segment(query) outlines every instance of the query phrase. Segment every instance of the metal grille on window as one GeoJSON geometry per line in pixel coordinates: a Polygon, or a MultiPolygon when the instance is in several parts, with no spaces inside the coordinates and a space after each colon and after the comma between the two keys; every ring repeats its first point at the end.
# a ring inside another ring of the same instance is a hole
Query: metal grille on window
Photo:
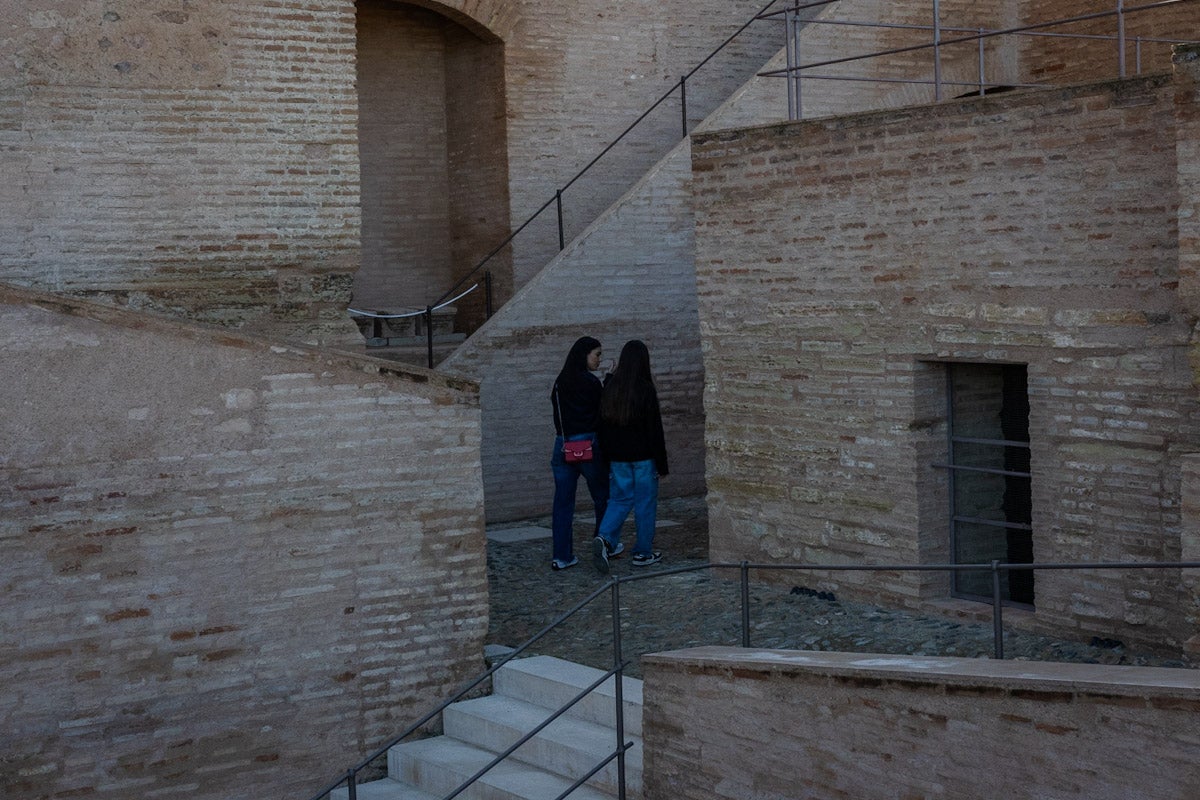
{"type": "MultiPolygon", "coordinates": [[[[949,443],[949,472],[952,561],[962,564],[1033,562],[1031,514],[1031,487],[1027,367],[1021,365],[953,364],[947,366],[947,405],[949,443]]],[[[1034,601],[1034,579],[1032,570],[1004,570],[1001,589],[1004,602],[1031,606],[1034,601]]],[[[957,597],[988,599],[992,594],[991,575],[985,571],[956,571],[952,591],[957,597]]]]}

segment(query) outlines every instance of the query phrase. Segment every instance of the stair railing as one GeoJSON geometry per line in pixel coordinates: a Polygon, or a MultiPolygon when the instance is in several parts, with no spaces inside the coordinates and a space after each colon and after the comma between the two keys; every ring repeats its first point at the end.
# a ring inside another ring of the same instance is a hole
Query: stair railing
{"type": "MultiPolygon", "coordinates": [[[[427,304],[423,310],[399,314],[383,314],[351,308],[347,310],[352,316],[375,320],[395,319],[412,316],[423,316],[426,335],[427,364],[430,369],[434,366],[433,312],[452,303],[479,287],[478,274],[522,232],[553,205],[556,211],[558,246],[560,252],[566,248],[563,197],[564,193],[589,172],[597,163],[641,124],[647,117],[678,92],[681,116],[681,138],[687,138],[689,131],[687,104],[687,82],[701,69],[720,53],[756,21],[763,18],[779,0],[770,1],[668,89],[615,138],[525,220],[441,295],[427,304]]],[[[492,298],[490,273],[485,272],[483,276],[488,296],[485,316],[490,317],[494,311],[492,298]]],[[[832,3],[838,0],[819,0],[804,7],[813,7],[832,3]]]]}
{"type": "Polygon", "coordinates": [[[613,644],[613,667],[544,721],[442,799],[452,800],[610,678],[615,678],[616,748],[555,799],[565,798],[615,759],[618,766],[618,793],[620,800],[626,800],[625,753],[633,744],[624,740],[623,675],[629,663],[623,656],[620,587],[624,584],[707,570],[737,570],[739,577],[741,648],[751,648],[750,590],[749,571],[868,572],[990,572],[992,592],[990,600],[993,635],[992,659],[1004,659],[1003,607],[1010,604],[1003,599],[1003,576],[1010,571],[1117,570],[1200,570],[1200,561],[1061,563],[1054,562],[1008,563],[993,560],[989,563],[959,564],[828,564],[804,563],[784,564],[742,562],[709,562],[659,570],[638,575],[612,577],[458,691],[315,795],[310,800],[322,800],[344,784],[348,788],[349,800],[357,800],[358,774],[393,747],[432,721],[449,706],[462,699],[505,665],[607,592],[610,596],[613,644]]]}
{"type": "MultiPolygon", "coordinates": [[[[760,72],[759,77],[787,77],[789,118],[795,120],[803,119],[801,80],[822,80],[933,85],[936,103],[941,101],[943,88],[949,86],[968,87],[983,95],[988,88],[1046,88],[1046,83],[989,83],[985,77],[985,40],[1008,35],[1106,41],[1115,43],[1117,54],[1117,78],[1127,78],[1127,50],[1126,17],[1132,14],[1155,11],[1196,0],[1159,0],[1138,5],[1128,5],[1125,0],[1115,0],[1111,9],[1001,29],[951,27],[941,24],[940,0],[931,0],[931,24],[924,25],[827,19],[805,20],[805,23],[931,32],[932,40],[924,43],[801,64],[798,11],[810,7],[799,4],[763,15],[763,18],[782,18],[786,24],[787,65],[784,69],[760,72]],[[932,79],[885,78],[877,76],[863,76],[804,74],[808,70],[923,50],[932,50],[932,79]],[[978,80],[970,83],[945,80],[942,75],[941,53],[947,46],[978,42],[978,80]],[[1115,17],[1116,32],[1112,34],[1082,34],[1046,31],[1050,27],[1115,17]],[[956,34],[950,38],[944,38],[944,34],[956,34]]],[[[1142,44],[1195,44],[1190,39],[1134,36],[1135,75],[1141,73],[1142,44]]]]}
{"type": "MultiPolygon", "coordinates": [[[[338,788],[344,785],[348,788],[350,800],[357,800],[358,775],[389,750],[436,719],[446,708],[464,698],[487,680],[509,661],[523,653],[530,647],[571,618],[597,598],[610,590],[610,584],[605,584],[595,590],[548,624],[528,640],[496,662],[487,670],[462,686],[449,698],[439,704],[403,731],[346,771],[338,778],[312,797],[312,800],[321,800],[338,788]]],[[[618,663],[609,674],[618,673],[625,665],[618,663]]],[[[618,719],[622,718],[622,708],[618,706],[618,719]]],[[[618,748],[622,756],[625,748],[618,748]]],[[[456,795],[465,787],[460,787],[456,795]]],[[[596,771],[605,765],[601,764],[596,771]]]]}

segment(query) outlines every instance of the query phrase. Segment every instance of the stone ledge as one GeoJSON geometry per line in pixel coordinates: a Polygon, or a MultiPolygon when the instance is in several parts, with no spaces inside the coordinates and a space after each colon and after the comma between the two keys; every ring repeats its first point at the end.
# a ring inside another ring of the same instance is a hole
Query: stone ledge
{"type": "Polygon", "coordinates": [[[733,647],[706,647],[644,655],[643,664],[647,671],[657,667],[696,673],[734,672],[738,678],[794,673],[824,676],[843,681],[881,681],[927,685],[937,683],[953,686],[1062,693],[1165,697],[1200,701],[1200,670],[1088,664],[811,651],[745,649],[733,647]]]}

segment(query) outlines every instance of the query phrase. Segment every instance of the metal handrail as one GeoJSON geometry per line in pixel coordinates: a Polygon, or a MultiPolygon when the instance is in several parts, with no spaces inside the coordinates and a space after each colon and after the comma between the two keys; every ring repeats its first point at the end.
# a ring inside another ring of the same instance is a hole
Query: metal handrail
{"type": "MultiPolygon", "coordinates": [[[[632,123],[569,180],[529,218],[447,291],[430,305],[436,305],[442,302],[467,281],[518,234],[552,204],[558,204],[560,249],[563,249],[562,202],[562,193],[577,181],[651,113],[675,93],[676,89],[680,91],[684,102],[683,119],[684,139],[687,134],[686,105],[686,81],[720,52],[780,0],[770,0],[767,4],[725,40],[662,95],[632,123]]],[[[837,0],[823,0],[824,4],[837,0]]]]}
{"type": "Polygon", "coordinates": [[[320,792],[313,796],[312,800],[320,800],[345,782],[351,787],[351,800],[354,800],[354,790],[357,774],[393,747],[428,723],[444,711],[447,707],[460,700],[489,678],[509,661],[522,653],[558,626],[568,620],[609,588],[606,584],[597,589],[574,605],[572,608],[560,615],[523,644],[507,654],[479,676],[465,684],[449,698],[438,705],[414,723],[346,772],[320,792]]]}
{"type": "MultiPolygon", "coordinates": [[[[678,91],[680,93],[682,139],[688,136],[687,102],[686,91],[687,81],[700,69],[707,64],[780,0],[770,0],[766,4],[695,66],[684,75],[656,100],[625,129],[561,187],[555,190],[555,194],[544,203],[441,295],[419,311],[400,315],[381,315],[349,309],[351,315],[372,318],[387,318],[422,315],[426,317],[427,365],[432,369],[434,365],[433,353],[434,341],[432,319],[432,311],[449,304],[447,300],[482,269],[523,231],[554,204],[557,212],[559,251],[565,249],[565,230],[563,220],[563,193],[582,177],[654,111],[678,91]]],[[[813,5],[823,5],[837,0],[821,0],[813,5]]],[[[488,317],[492,313],[489,288],[488,317]]]]}
{"type": "Polygon", "coordinates": [[[618,765],[618,788],[621,799],[625,797],[624,753],[632,744],[624,741],[623,690],[623,672],[628,663],[623,658],[619,593],[621,584],[658,579],[679,574],[709,570],[736,569],[739,574],[741,629],[741,647],[751,648],[749,571],[872,572],[940,572],[989,571],[992,581],[993,659],[1004,659],[1002,573],[1007,571],[1076,570],[1200,569],[1200,561],[1006,563],[994,560],[989,563],[957,564],[876,564],[760,563],[744,560],[739,562],[706,562],[627,576],[613,576],[479,676],[376,751],[311,798],[321,800],[345,783],[349,789],[350,800],[356,800],[357,774],[374,761],[482,683],[502,667],[605,593],[610,593],[613,630],[614,666],[587,688],[442,800],[452,800],[475,781],[611,677],[615,677],[617,748],[558,797],[562,800],[616,758],[618,765]]]}
{"type": "MultiPolygon", "coordinates": [[[[944,85],[991,87],[996,84],[985,84],[982,75],[982,46],[985,39],[1008,35],[1116,41],[1119,48],[1118,77],[1126,77],[1125,53],[1127,38],[1123,21],[1127,15],[1189,3],[1196,0],[1163,0],[1132,6],[1125,5],[1124,0],[1115,0],[1115,8],[1107,10],[1001,29],[947,27],[940,24],[939,0],[932,0],[934,12],[934,25],[927,25],[820,19],[807,20],[805,24],[841,25],[893,29],[933,31],[934,37],[930,42],[876,51],[860,55],[842,57],[804,64],[790,63],[783,69],[759,72],[759,77],[785,77],[799,81],[804,70],[849,63],[874,58],[931,49],[935,51],[935,79],[897,79],[828,75],[806,75],[802,77],[814,79],[895,83],[934,84],[940,101],[940,88],[944,85]],[[940,62],[937,55],[943,47],[977,41],[981,49],[980,80],[974,84],[943,81],[940,76],[940,62]],[[1083,34],[1047,32],[1045,28],[1116,16],[1118,21],[1116,34],[1083,34]],[[950,38],[941,37],[945,31],[967,34],[950,38]]],[[[1167,39],[1159,37],[1135,37],[1138,50],[1138,67],[1140,71],[1140,47],[1143,42],[1180,44],[1197,42],[1189,39],[1167,39]]],[[[795,6],[763,15],[764,20],[783,16],[789,20],[809,6],[795,6]]],[[[1042,87],[1046,84],[1019,84],[1023,87],[1042,87]]],[[[798,119],[803,114],[796,109],[798,119]]]]}

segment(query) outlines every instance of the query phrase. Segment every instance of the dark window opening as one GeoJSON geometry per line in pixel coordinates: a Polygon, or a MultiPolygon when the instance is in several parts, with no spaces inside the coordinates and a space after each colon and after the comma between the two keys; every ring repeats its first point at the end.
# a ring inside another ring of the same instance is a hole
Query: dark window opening
{"type": "MultiPolygon", "coordinates": [[[[1021,365],[953,364],[947,366],[947,409],[949,441],[949,469],[952,561],[957,564],[1032,563],[1031,486],[1027,367],[1021,365]]],[[[1032,570],[1005,570],[1001,577],[1001,597],[1004,602],[1031,606],[1034,602],[1034,575],[1032,570]]],[[[955,596],[971,599],[991,599],[993,581],[990,571],[955,571],[951,589],[955,596]]]]}

